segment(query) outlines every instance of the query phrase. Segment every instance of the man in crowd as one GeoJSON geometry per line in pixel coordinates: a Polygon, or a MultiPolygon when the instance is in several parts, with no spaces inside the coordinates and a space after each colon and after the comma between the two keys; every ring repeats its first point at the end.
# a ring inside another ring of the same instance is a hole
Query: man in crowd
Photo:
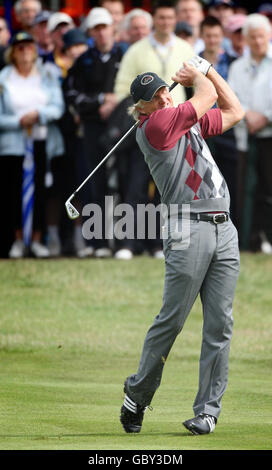
{"type": "MultiPolygon", "coordinates": [[[[223,134],[212,137],[207,140],[208,145],[218,166],[226,181],[229,189],[231,202],[230,207],[230,212],[232,220],[236,226],[236,201],[237,179],[237,151],[235,138],[233,129],[230,129],[223,134]]],[[[227,81],[229,68],[234,58],[229,55],[222,47],[224,35],[222,24],[216,17],[210,16],[206,16],[201,25],[201,35],[205,45],[204,49],[199,55],[212,63],[216,71],[227,81]]]]}
{"type": "Polygon", "coordinates": [[[124,11],[125,9],[123,0],[100,0],[99,5],[102,7],[107,9],[111,15],[113,20],[114,33],[115,41],[119,41],[120,39],[119,33],[120,35],[119,29],[124,17],[124,11]]]}
{"type": "MultiPolygon", "coordinates": [[[[108,119],[116,106],[117,100],[113,91],[115,78],[123,53],[120,47],[115,43],[113,21],[111,15],[105,8],[98,7],[92,9],[87,18],[85,26],[91,33],[95,45],[80,56],[70,70],[67,83],[66,98],[67,105],[72,107],[79,115],[83,129],[83,142],[86,171],[85,178],[100,161],[103,155],[100,139],[105,131],[108,119]]],[[[102,210],[104,219],[104,209],[107,186],[106,167],[102,166],[86,188],[86,197],[82,197],[82,203],[97,203],[102,210]]],[[[93,249],[95,257],[107,257],[112,254],[104,233],[102,239],[92,239],[89,246],[93,249]]],[[[89,234],[85,234],[87,238],[89,234]]]]}
{"type": "Polygon", "coordinates": [[[227,51],[232,57],[237,58],[242,56],[248,49],[245,38],[242,32],[243,27],[248,16],[244,14],[234,14],[228,18],[225,24],[225,30],[230,40],[228,51],[227,51]]]}
{"type": "Polygon", "coordinates": [[[125,15],[121,25],[120,33],[123,39],[127,41],[129,45],[133,44],[142,39],[150,34],[152,27],[153,22],[152,17],[150,13],[144,10],[137,8],[131,10],[125,15]]]}
{"type": "Polygon", "coordinates": [[[63,35],[69,30],[75,27],[73,19],[67,14],[63,12],[56,12],[51,15],[48,20],[47,25],[48,30],[50,34],[51,40],[53,44],[53,59],[56,66],[58,67],[60,80],[62,80],[66,77],[68,69],[71,67],[72,63],[70,59],[65,53],[63,49],[64,44],[63,39],[63,35]]]}
{"type": "Polygon", "coordinates": [[[208,8],[208,15],[210,15],[216,17],[221,23],[224,29],[230,15],[231,17],[234,13],[234,2],[231,0],[213,0],[209,3],[208,8]]]}
{"type": "Polygon", "coordinates": [[[16,19],[19,24],[19,30],[22,30],[31,34],[32,27],[35,16],[41,11],[42,7],[40,0],[16,0],[18,1],[14,4],[15,16],[16,19]]]}
{"type": "Polygon", "coordinates": [[[52,59],[53,62],[53,57],[52,53],[53,49],[53,43],[50,34],[48,30],[47,24],[51,14],[48,10],[41,10],[35,17],[32,25],[31,32],[37,46],[39,56],[45,61],[52,59]]]}
{"type": "Polygon", "coordinates": [[[177,19],[178,22],[184,22],[188,24],[192,29],[192,37],[190,37],[190,42],[194,48],[195,52],[198,53],[203,50],[204,46],[203,40],[201,39],[200,32],[200,25],[204,18],[204,12],[202,4],[199,0],[179,0],[176,5],[177,19]]]}
{"type": "Polygon", "coordinates": [[[239,152],[238,185],[238,218],[241,249],[260,249],[265,253],[272,254],[272,169],[271,165],[272,127],[272,90],[271,86],[272,68],[272,60],[270,40],[271,36],[271,24],[266,16],[258,14],[250,14],[243,27],[243,32],[249,48],[249,53],[237,59],[231,64],[229,72],[229,84],[237,95],[245,111],[245,119],[236,126],[235,130],[239,152]],[[256,175],[257,181],[257,188],[254,187],[254,178],[249,179],[249,175],[256,175]],[[255,207],[253,208],[253,193],[255,201],[255,207]]]}

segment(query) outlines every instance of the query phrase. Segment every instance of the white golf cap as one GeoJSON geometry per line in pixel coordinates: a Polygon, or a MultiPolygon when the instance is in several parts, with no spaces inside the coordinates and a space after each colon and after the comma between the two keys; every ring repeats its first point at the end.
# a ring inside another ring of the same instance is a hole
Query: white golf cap
{"type": "Polygon", "coordinates": [[[105,25],[111,25],[113,24],[113,20],[111,15],[107,9],[102,7],[96,7],[91,10],[86,19],[85,23],[85,27],[86,29],[93,28],[98,25],[104,24],[105,25]]]}
{"type": "Polygon", "coordinates": [[[57,27],[59,24],[64,23],[72,25],[74,25],[73,19],[67,14],[63,12],[56,12],[51,15],[47,23],[47,27],[49,32],[53,32],[57,27]]]}

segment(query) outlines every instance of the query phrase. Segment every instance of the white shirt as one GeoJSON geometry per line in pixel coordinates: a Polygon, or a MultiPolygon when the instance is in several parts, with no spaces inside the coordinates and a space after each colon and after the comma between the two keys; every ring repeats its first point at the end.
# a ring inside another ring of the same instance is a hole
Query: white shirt
{"type": "MultiPolygon", "coordinates": [[[[250,110],[258,111],[267,117],[269,121],[268,125],[260,131],[256,133],[256,137],[272,137],[272,48],[269,48],[267,54],[260,63],[256,63],[250,54],[237,59],[230,65],[228,79],[229,84],[238,97],[242,106],[245,111],[250,110]]],[[[244,119],[234,127],[235,133],[239,150],[247,150],[247,127],[244,119]]]]}
{"type": "MultiPolygon", "coordinates": [[[[42,86],[41,76],[35,68],[28,77],[21,76],[13,66],[9,79],[6,84],[10,97],[11,105],[15,114],[20,118],[25,114],[31,111],[37,110],[42,106],[46,105],[48,98],[42,86]]],[[[36,123],[33,127],[32,135],[35,140],[45,139],[47,134],[47,130],[46,126],[41,126],[36,123]]]]}

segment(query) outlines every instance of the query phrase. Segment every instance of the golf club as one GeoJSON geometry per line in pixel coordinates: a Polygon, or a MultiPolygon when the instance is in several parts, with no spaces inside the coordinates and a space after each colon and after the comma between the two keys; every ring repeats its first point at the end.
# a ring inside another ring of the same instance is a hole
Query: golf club
{"type": "MultiPolygon", "coordinates": [[[[77,209],[72,205],[71,201],[77,194],[80,190],[86,183],[94,174],[100,167],[114,152],[121,144],[131,133],[134,129],[138,127],[140,121],[136,121],[133,125],[115,145],[106,155],[101,161],[92,171],[80,185],[67,200],[65,203],[65,207],[68,215],[70,219],[74,219],[78,218],[80,214],[79,213],[77,209]]],[[[178,83],[174,82],[169,88],[169,91],[172,91],[178,83]]]]}

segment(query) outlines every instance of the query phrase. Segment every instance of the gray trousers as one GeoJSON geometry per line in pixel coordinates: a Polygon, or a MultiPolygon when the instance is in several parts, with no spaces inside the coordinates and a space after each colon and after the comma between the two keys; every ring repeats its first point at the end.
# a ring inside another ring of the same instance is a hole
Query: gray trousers
{"type": "Polygon", "coordinates": [[[160,384],[164,365],[175,339],[182,329],[186,319],[199,293],[203,310],[203,321],[202,342],[199,371],[199,386],[193,407],[195,415],[204,412],[212,415],[218,418],[221,408],[221,401],[227,385],[228,373],[229,352],[233,326],[232,307],[235,289],[239,273],[239,255],[237,231],[230,220],[224,223],[216,225],[211,222],[201,221],[189,221],[190,227],[190,243],[188,249],[179,249],[179,241],[174,242],[170,232],[168,239],[164,241],[165,265],[165,282],[162,308],[154,320],[153,324],[147,332],[137,373],[128,377],[127,386],[129,396],[137,403],[144,406],[149,405],[157,388],[160,384]]]}

